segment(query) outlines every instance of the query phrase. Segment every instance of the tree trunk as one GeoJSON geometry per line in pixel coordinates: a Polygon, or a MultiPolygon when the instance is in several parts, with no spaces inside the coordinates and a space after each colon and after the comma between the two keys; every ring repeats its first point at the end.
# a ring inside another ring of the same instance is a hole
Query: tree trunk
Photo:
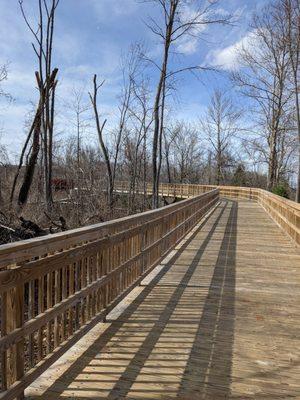
{"type": "Polygon", "coordinates": [[[276,179],[277,159],[277,151],[276,147],[277,141],[277,136],[275,132],[273,131],[271,135],[270,142],[270,151],[268,165],[268,179],[267,188],[270,192],[273,189],[276,183],[276,179]]]}
{"type": "Polygon", "coordinates": [[[153,183],[152,204],[153,208],[158,208],[159,204],[159,183],[160,175],[159,177],[158,154],[159,145],[161,126],[161,118],[163,118],[164,112],[164,105],[160,104],[163,101],[162,96],[166,82],[167,66],[168,64],[169,50],[171,43],[172,33],[175,15],[178,4],[177,2],[170,2],[170,9],[168,17],[168,21],[166,27],[166,33],[164,41],[164,53],[162,66],[160,76],[159,82],[157,87],[154,106],[154,127],[153,138],[152,157],[153,183]],[[162,107],[161,114],[160,111],[160,107],[162,107]]]}
{"type": "Polygon", "coordinates": [[[294,77],[295,85],[295,93],[296,113],[297,122],[298,140],[298,175],[297,180],[296,197],[295,201],[300,204],[300,113],[299,96],[297,88],[298,88],[297,70],[294,77]]]}
{"type": "Polygon", "coordinates": [[[89,94],[92,106],[94,111],[97,131],[100,145],[103,154],[107,172],[107,201],[110,212],[112,212],[114,199],[113,200],[114,182],[113,174],[110,161],[109,154],[103,139],[103,130],[107,121],[105,119],[101,126],[100,122],[98,110],[97,105],[97,96],[98,90],[104,82],[101,83],[99,87],[97,84],[97,76],[95,73],[93,80],[93,84],[94,90],[93,95],[89,94]]]}
{"type": "Polygon", "coordinates": [[[26,203],[29,193],[32,182],[37,161],[40,147],[40,134],[41,120],[39,116],[36,121],[36,125],[34,131],[33,142],[32,149],[28,164],[27,164],[24,177],[23,183],[20,189],[18,199],[18,204],[22,206],[26,203]]]}

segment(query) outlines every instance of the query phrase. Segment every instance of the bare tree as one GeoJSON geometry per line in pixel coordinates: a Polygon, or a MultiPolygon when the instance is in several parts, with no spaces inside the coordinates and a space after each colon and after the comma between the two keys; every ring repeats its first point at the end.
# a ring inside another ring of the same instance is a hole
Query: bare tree
{"type": "Polygon", "coordinates": [[[1,207],[4,203],[4,194],[3,192],[4,186],[7,181],[8,176],[7,172],[7,168],[9,164],[9,158],[6,146],[1,143],[1,135],[0,137],[0,205],[1,207]]]}
{"type": "Polygon", "coordinates": [[[262,144],[264,151],[267,149],[268,181],[268,189],[270,190],[278,183],[278,157],[280,137],[284,133],[286,129],[283,123],[286,119],[286,109],[289,107],[290,93],[287,89],[288,67],[288,46],[282,39],[281,34],[283,21],[275,18],[274,9],[271,4],[259,16],[255,16],[253,21],[251,39],[247,47],[242,48],[239,52],[239,60],[242,66],[242,71],[236,72],[233,75],[234,82],[240,87],[242,93],[253,101],[258,123],[267,143],[267,148],[262,144]]]}
{"type": "Polygon", "coordinates": [[[219,185],[224,181],[224,172],[227,165],[230,153],[230,146],[236,134],[239,132],[240,128],[239,124],[241,116],[241,110],[233,104],[231,99],[219,90],[215,90],[211,98],[211,102],[207,110],[207,114],[200,122],[200,126],[208,141],[212,149],[212,152],[216,161],[216,184],[219,185]]]}
{"type": "Polygon", "coordinates": [[[3,82],[7,80],[8,78],[8,64],[2,64],[4,65],[0,65],[0,98],[4,98],[3,97],[7,100],[11,100],[12,98],[10,94],[4,90],[3,85],[2,87],[3,82]]]}
{"type": "Polygon", "coordinates": [[[298,141],[297,145],[298,151],[298,167],[296,197],[296,201],[300,203],[300,111],[299,88],[300,57],[300,0],[279,0],[279,2],[274,6],[276,10],[275,13],[276,19],[284,22],[280,25],[283,27],[282,33],[282,37],[286,44],[290,63],[289,64],[291,72],[291,79],[293,87],[296,121],[296,126],[298,141]]]}
{"type": "Polygon", "coordinates": [[[12,202],[17,180],[29,145],[31,143],[27,157],[29,161],[27,165],[25,174],[18,200],[22,206],[26,203],[31,185],[35,168],[41,148],[42,152],[44,183],[45,201],[48,209],[51,209],[53,201],[52,190],[53,146],[54,119],[55,99],[55,91],[57,84],[56,78],[58,70],[57,68],[52,69],[52,60],[54,31],[55,13],[60,0],[38,0],[38,24],[36,28],[30,23],[23,6],[23,0],[19,0],[20,8],[25,22],[34,38],[32,45],[38,61],[38,72],[36,72],[36,76],[39,93],[39,102],[35,116],[21,154],[18,171],[15,178],[11,194],[11,200],[12,202]]]}
{"type": "Polygon", "coordinates": [[[76,161],[74,174],[76,182],[76,200],[75,204],[77,220],[79,225],[81,224],[80,217],[82,213],[80,208],[84,207],[85,196],[83,196],[83,192],[88,188],[84,187],[87,180],[85,176],[85,171],[83,167],[84,150],[83,139],[84,134],[89,126],[90,119],[91,117],[89,112],[91,109],[91,104],[85,100],[85,87],[74,88],[72,90],[71,100],[66,103],[67,121],[73,127],[72,132],[75,136],[76,148],[76,161]]]}
{"type": "Polygon", "coordinates": [[[136,76],[139,69],[140,59],[140,44],[135,44],[130,47],[127,56],[123,56],[121,60],[122,80],[123,80],[122,84],[121,93],[119,97],[118,116],[118,125],[114,132],[115,136],[114,145],[114,151],[112,151],[113,161],[113,182],[115,179],[120,150],[120,148],[124,134],[125,134],[128,121],[130,117],[130,111],[134,93],[134,89],[136,85],[136,76]]]}
{"type": "Polygon", "coordinates": [[[135,194],[137,186],[141,181],[143,189],[143,209],[146,209],[147,205],[147,188],[148,166],[148,159],[147,148],[148,138],[153,120],[152,106],[150,106],[150,99],[149,82],[145,79],[138,80],[137,76],[133,76],[133,90],[132,99],[129,112],[130,120],[130,126],[126,133],[125,140],[125,159],[127,161],[130,172],[129,177],[130,186],[129,201],[129,212],[132,212],[135,207],[135,194]]]}
{"type": "Polygon", "coordinates": [[[198,182],[199,175],[201,167],[203,152],[203,147],[199,137],[199,134],[195,127],[191,125],[186,123],[181,122],[177,124],[177,135],[175,136],[174,143],[175,178],[177,182],[182,183],[194,183],[198,182]]]}
{"type": "Polygon", "coordinates": [[[224,24],[230,22],[231,17],[219,16],[214,9],[218,1],[214,0],[208,2],[196,0],[192,1],[186,0],[151,0],[160,7],[162,18],[162,24],[151,17],[148,27],[161,40],[163,48],[163,55],[160,65],[155,64],[159,71],[159,77],[157,85],[153,110],[154,116],[154,125],[152,151],[152,162],[153,208],[158,207],[158,190],[160,175],[160,169],[162,149],[161,146],[164,127],[164,115],[166,99],[167,80],[176,75],[188,71],[200,71],[206,69],[198,65],[193,65],[183,66],[177,70],[173,71],[169,69],[170,53],[172,46],[174,47],[187,37],[193,37],[198,36],[205,25],[219,23],[224,24]]]}
{"type": "Polygon", "coordinates": [[[167,173],[167,177],[168,183],[172,183],[173,179],[172,180],[171,165],[171,161],[170,159],[172,154],[172,150],[173,144],[180,132],[180,126],[181,125],[177,124],[173,127],[166,127],[166,129],[164,129],[163,136],[164,151],[163,151],[165,159],[167,173]]]}
{"type": "MultiPolygon", "coordinates": [[[[3,181],[7,181],[7,173],[6,169],[9,162],[9,159],[7,150],[6,146],[1,143],[1,140],[0,142],[0,195],[0,205],[2,205],[4,201],[3,198],[3,181]],[[2,170],[4,170],[4,180],[2,174],[2,170]]],[[[7,80],[8,76],[8,68],[7,64],[5,64],[0,66],[0,101],[2,97],[3,98],[7,100],[11,100],[11,95],[3,89],[2,84],[3,82],[7,80]]],[[[1,135],[2,131],[0,127],[0,141],[1,139],[1,135]]]]}
{"type": "Polygon", "coordinates": [[[163,153],[163,161],[162,176],[170,183],[176,182],[183,183],[194,183],[199,182],[202,172],[204,148],[203,143],[199,136],[199,132],[194,125],[183,121],[177,121],[171,124],[166,122],[166,126],[164,130],[163,153]]]}
{"type": "Polygon", "coordinates": [[[103,85],[104,81],[99,85],[97,85],[97,75],[94,76],[94,88],[93,95],[89,93],[95,116],[96,124],[101,150],[103,154],[108,176],[108,203],[111,210],[113,209],[114,198],[113,194],[114,190],[114,186],[118,165],[121,144],[126,131],[127,124],[131,114],[131,104],[134,93],[135,81],[135,75],[139,64],[140,56],[140,50],[138,45],[136,45],[131,47],[126,58],[123,58],[122,63],[122,71],[123,83],[120,96],[119,95],[118,118],[118,123],[116,128],[112,130],[108,144],[105,144],[103,136],[103,132],[106,122],[106,120],[101,124],[99,120],[99,115],[97,107],[97,97],[98,89],[103,85]]]}
{"type": "Polygon", "coordinates": [[[46,99],[48,95],[52,96],[52,91],[55,90],[57,69],[54,69],[46,81],[42,82],[40,78],[39,72],[36,72],[36,78],[39,89],[40,97],[38,105],[24,145],[21,154],[17,171],[14,178],[10,198],[10,203],[12,204],[18,178],[25,158],[27,159],[27,162],[23,180],[19,193],[18,200],[18,204],[22,206],[26,204],[33,179],[35,169],[38,159],[40,148],[40,141],[43,117],[43,113],[46,106],[46,99]]]}
{"type": "Polygon", "coordinates": [[[103,134],[105,125],[106,125],[107,119],[100,123],[100,118],[98,108],[98,93],[99,89],[103,86],[104,82],[103,80],[98,86],[97,80],[97,76],[95,73],[93,80],[93,93],[89,93],[91,103],[94,111],[96,126],[100,147],[103,155],[107,173],[107,181],[108,185],[107,189],[108,197],[108,204],[111,211],[113,206],[113,188],[114,190],[113,174],[110,157],[109,156],[109,152],[108,148],[105,143],[103,134]]]}
{"type": "Polygon", "coordinates": [[[84,91],[85,93],[84,86],[80,88],[73,88],[72,93],[72,100],[67,105],[68,109],[72,114],[71,123],[74,127],[76,138],[76,151],[77,169],[79,174],[81,163],[82,137],[85,131],[89,125],[89,121],[90,117],[87,112],[91,109],[91,105],[84,101],[84,91]]]}

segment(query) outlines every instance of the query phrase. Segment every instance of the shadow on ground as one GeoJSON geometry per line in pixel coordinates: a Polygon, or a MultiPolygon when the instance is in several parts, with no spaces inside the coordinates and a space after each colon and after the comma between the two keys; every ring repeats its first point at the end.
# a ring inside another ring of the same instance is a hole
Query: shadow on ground
{"type": "Polygon", "coordinates": [[[201,399],[227,399],[230,395],[230,391],[235,312],[235,261],[238,206],[236,202],[227,200],[222,202],[212,215],[189,239],[174,256],[128,307],[94,343],[72,365],[43,395],[31,399],[43,398],[72,399],[136,399],[153,398],[190,400],[201,399]],[[192,259],[180,275],[179,284],[164,285],[162,281],[172,270],[201,229],[208,233],[196,250],[188,250],[192,259]],[[210,268],[211,272],[209,280],[205,285],[194,278],[203,267],[201,263],[206,250],[211,246],[213,242],[217,243],[219,249],[210,268]],[[108,361],[113,359],[113,366],[100,356],[104,353],[108,353],[108,361]],[[138,342],[131,342],[130,333],[137,338],[138,342]],[[76,389],[72,384],[76,381],[76,389]]]}

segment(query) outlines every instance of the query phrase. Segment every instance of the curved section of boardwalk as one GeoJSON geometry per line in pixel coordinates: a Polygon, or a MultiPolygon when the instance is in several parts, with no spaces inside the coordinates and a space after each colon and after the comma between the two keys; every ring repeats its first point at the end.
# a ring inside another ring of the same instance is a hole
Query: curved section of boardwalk
{"type": "Polygon", "coordinates": [[[223,200],[206,221],[198,225],[173,254],[144,281],[142,286],[136,288],[120,306],[110,314],[107,323],[98,325],[70,351],[66,354],[30,387],[25,394],[33,399],[183,399],[187,400],[202,399],[300,399],[300,252],[257,203],[223,200]]]}

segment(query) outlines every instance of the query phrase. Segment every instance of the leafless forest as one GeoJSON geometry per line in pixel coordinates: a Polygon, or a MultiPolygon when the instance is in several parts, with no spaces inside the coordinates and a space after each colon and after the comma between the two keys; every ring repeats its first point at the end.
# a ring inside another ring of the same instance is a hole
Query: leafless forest
{"type": "MultiPolygon", "coordinates": [[[[120,57],[122,66],[122,82],[117,98],[118,114],[110,121],[102,109],[102,89],[109,84],[101,73],[101,64],[91,77],[88,85],[74,88],[72,98],[65,99],[68,117],[67,124],[72,134],[63,136],[55,123],[63,111],[57,101],[61,76],[60,65],[54,65],[53,60],[59,39],[56,35],[56,19],[62,0],[36,0],[37,21],[33,22],[28,13],[25,0],[19,0],[19,11],[24,21],[24,30],[31,32],[32,40],[28,47],[36,61],[35,79],[38,99],[26,121],[23,146],[17,160],[11,156],[11,149],[0,142],[0,242],[5,243],[95,223],[161,206],[172,199],[161,199],[158,192],[159,183],[192,183],[259,187],[300,202],[300,106],[299,101],[300,29],[300,0],[272,0],[259,15],[253,15],[249,42],[236,50],[241,68],[226,73],[218,66],[184,64],[175,70],[171,63],[178,41],[199,36],[201,41],[203,26],[217,25],[222,29],[238,23],[235,16],[218,14],[221,1],[213,0],[207,2],[194,0],[194,6],[197,11],[189,16],[182,12],[188,0],[151,0],[159,11],[161,19],[150,16],[145,23],[149,32],[161,45],[161,58],[159,63],[152,59],[145,46],[137,41],[120,57]],[[228,92],[214,87],[206,112],[193,122],[178,119],[171,105],[182,76],[190,80],[199,79],[206,74],[225,74],[232,89],[228,92]],[[128,181],[129,193],[122,196],[114,190],[117,181],[128,181]],[[98,139],[97,146],[88,138],[92,131],[98,139]],[[148,66],[155,67],[155,74],[148,75],[148,66]],[[146,190],[147,183],[152,185],[152,197],[146,190]]],[[[10,78],[10,64],[2,64],[0,68],[0,96],[2,105],[15,101],[5,87],[10,78]]]]}

